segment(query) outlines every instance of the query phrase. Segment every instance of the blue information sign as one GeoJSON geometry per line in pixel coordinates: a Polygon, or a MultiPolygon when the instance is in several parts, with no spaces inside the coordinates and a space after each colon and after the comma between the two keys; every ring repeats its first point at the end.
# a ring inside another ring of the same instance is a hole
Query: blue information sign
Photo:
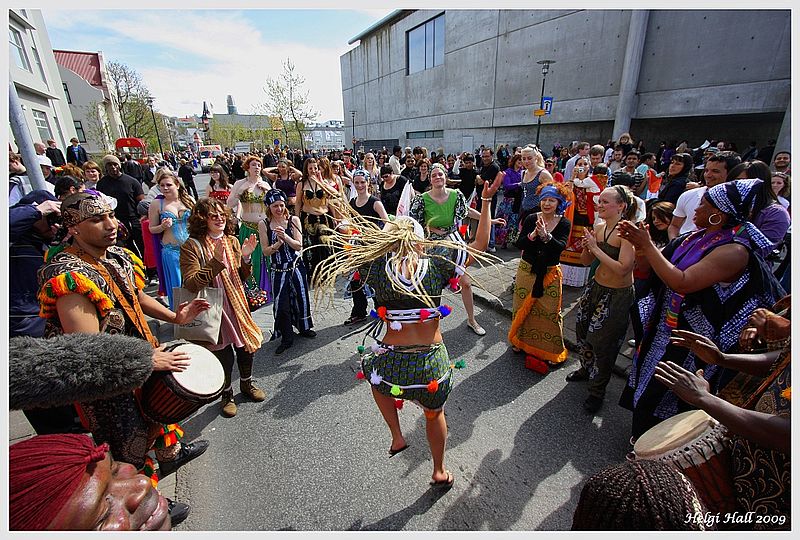
{"type": "Polygon", "coordinates": [[[280,145],[280,140],[276,138],[276,139],[273,140],[273,145],[280,145]]]}
{"type": "Polygon", "coordinates": [[[541,109],[545,110],[547,115],[551,114],[551,112],[553,101],[553,97],[549,96],[545,96],[543,97],[542,98],[541,105],[541,109]]]}

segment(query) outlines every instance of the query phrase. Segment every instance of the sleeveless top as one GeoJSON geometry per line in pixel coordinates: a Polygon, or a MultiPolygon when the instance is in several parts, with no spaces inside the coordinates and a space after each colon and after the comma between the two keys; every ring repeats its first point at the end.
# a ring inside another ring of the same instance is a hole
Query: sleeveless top
{"type": "Polygon", "coordinates": [[[263,203],[263,194],[260,196],[252,191],[248,191],[246,190],[239,194],[239,198],[240,202],[245,203],[263,203]]]}
{"type": "Polygon", "coordinates": [[[286,179],[279,179],[274,182],[275,188],[280,190],[284,192],[287,197],[296,197],[296,182],[288,178],[286,179]]]}
{"type": "Polygon", "coordinates": [[[620,252],[620,246],[613,246],[603,241],[600,242],[598,242],[598,247],[605,253],[614,260],[618,260],[620,252]]]}
{"type": "Polygon", "coordinates": [[[374,205],[378,200],[375,196],[370,196],[367,202],[361,207],[357,206],[356,202],[356,198],[350,200],[350,206],[363,217],[374,218],[369,221],[371,221],[381,228],[384,224],[380,217],[374,208],[374,205]]]}
{"type": "MultiPolygon", "coordinates": [[[[277,251],[270,255],[272,264],[274,269],[279,268],[283,270],[293,265],[298,256],[297,252],[290,247],[285,242],[277,251]]],[[[270,240],[270,245],[275,244],[278,240],[277,233],[271,230],[269,220],[265,218],[264,222],[266,226],[268,236],[270,240]]],[[[292,216],[290,216],[285,232],[286,235],[291,236],[293,224],[292,221],[292,216]]]]}
{"type": "Polygon", "coordinates": [[[531,210],[540,205],[540,197],[535,193],[540,183],[539,180],[542,170],[540,170],[531,182],[521,182],[523,192],[523,196],[521,204],[521,210],[531,210]]]}
{"type": "MultiPolygon", "coordinates": [[[[173,226],[170,228],[174,237],[177,241],[178,245],[182,244],[187,240],[189,236],[187,227],[188,219],[191,214],[191,210],[185,210],[180,218],[171,211],[165,211],[163,208],[164,199],[160,199],[161,208],[160,217],[162,220],[166,218],[173,218],[173,226]]],[[[163,242],[163,235],[162,237],[162,244],[163,242]]]]}

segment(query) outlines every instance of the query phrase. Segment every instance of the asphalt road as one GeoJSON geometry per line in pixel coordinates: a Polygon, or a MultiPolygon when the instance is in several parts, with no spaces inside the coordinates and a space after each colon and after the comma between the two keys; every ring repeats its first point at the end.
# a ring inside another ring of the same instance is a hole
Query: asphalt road
{"type": "MultiPolygon", "coordinates": [[[[523,358],[510,352],[505,341],[509,318],[476,305],[476,314],[488,333],[480,338],[469,330],[460,297],[446,299],[455,312],[442,322],[442,331],[452,359],[466,359],[467,367],[457,372],[455,386],[445,406],[449,428],[445,465],[455,474],[455,486],[447,493],[428,487],[432,468],[422,411],[409,403],[399,413],[409,449],[389,460],[390,435],[372,399],[368,384],[355,378],[362,335],[342,338],[350,330],[340,324],[349,314],[350,302],[340,298],[331,306],[316,306],[314,320],[318,336],[314,339],[297,338],[294,346],[281,356],[274,356],[275,342],[264,344],[256,357],[254,379],[269,395],[264,403],[243,402],[235,382],[239,414],[230,420],[221,416],[216,402],[183,423],[187,440],[204,437],[212,443],[207,453],[177,471],[176,499],[191,503],[192,513],[176,530],[403,530],[569,530],[583,481],[606,465],[622,461],[628,449],[630,414],[616,405],[624,381],[614,376],[609,386],[606,406],[594,417],[580,408],[586,394],[582,383],[565,383],[564,376],[576,366],[572,356],[563,367],[543,377],[524,368],[523,358]]],[[[257,323],[264,329],[272,328],[271,307],[256,312],[257,323]]]]}

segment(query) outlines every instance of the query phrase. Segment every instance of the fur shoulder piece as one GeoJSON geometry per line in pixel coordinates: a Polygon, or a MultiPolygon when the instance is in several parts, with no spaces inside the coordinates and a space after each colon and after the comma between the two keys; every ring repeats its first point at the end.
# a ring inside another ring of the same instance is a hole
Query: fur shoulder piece
{"type": "Polygon", "coordinates": [[[147,341],[129,336],[105,334],[67,334],[48,339],[23,337],[11,338],[9,345],[9,393],[10,409],[15,410],[42,407],[50,407],[107,398],[126,393],[143,385],[152,371],[152,360],[153,348],[147,341]]]}

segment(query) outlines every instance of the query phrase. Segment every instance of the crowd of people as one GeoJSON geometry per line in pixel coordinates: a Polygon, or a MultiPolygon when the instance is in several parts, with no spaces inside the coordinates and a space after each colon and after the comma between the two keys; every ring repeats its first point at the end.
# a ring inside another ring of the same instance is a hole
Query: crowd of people
{"type": "MultiPolygon", "coordinates": [[[[486,335],[475,316],[469,266],[476,260],[495,265],[497,249],[520,250],[507,343],[529,368],[542,375],[569,363],[561,312],[565,270],[580,269],[585,277],[576,315],[578,365],[565,376],[569,383],[587,382],[584,410],[594,415],[604,406],[607,385],[630,324],[634,332],[635,360],[619,404],[632,411],[631,445],[661,423],[687,411],[700,408],[726,426],[733,439],[731,482],[736,485],[736,507],[787,516],[780,528],[788,526],[789,315],[782,297],[789,291],[790,267],[788,254],[778,265],[774,254],[789,248],[790,152],[751,148],[741,156],[729,142],[708,141],[698,147],[663,142],[654,154],[625,134],[605,145],[579,142],[547,152],[534,145],[486,147],[458,154],[396,146],[389,150],[304,152],[277,147],[246,155],[224,152],[211,168],[208,186],[196,186],[193,155],[150,156],[145,163],[108,153],[95,163],[74,140],[65,160],[53,143],[38,158],[48,189],[33,191],[20,156],[10,153],[11,335],[45,338],[75,334],[124,334],[151,344],[152,371],[182,372],[192,363],[186,352],[165,349],[151,333],[145,316],[184,326],[213,308],[205,298],[176,302],[175,292],[183,288],[194,294],[211,287],[224,290],[216,339],[199,342],[218,359],[225,373],[219,408],[226,418],[238,414],[232,390],[234,357],[238,366],[241,392],[254,402],[268,399],[252,378],[254,358],[268,332],[254,322],[251,311],[272,303],[274,355],[285,354],[298,336],[313,340],[312,295],[334,294],[342,279],[354,307],[343,325],[370,324],[375,337],[385,325],[385,334],[371,347],[361,347],[361,372],[391,433],[390,457],[408,448],[396,412],[405,399],[423,408],[433,465],[430,485],[449,489],[456,478],[444,465],[447,429],[443,408],[459,366],[449,359],[438,324],[454,309],[442,303],[443,289],[460,293],[471,333],[486,335]],[[753,486],[759,474],[774,485],[766,494],[753,486]],[[144,288],[158,284],[152,297],[144,288]]],[[[188,505],[151,495],[132,470],[147,476],[151,485],[208,449],[207,441],[182,442],[181,425],[155,422],[138,406],[139,392],[121,388],[98,397],[93,393],[77,395],[74,405],[28,407],[24,412],[39,436],[12,446],[12,528],[124,528],[121,524],[164,529],[188,516],[188,505]],[[147,493],[147,509],[90,523],[77,514],[96,497],[80,478],[109,475],[147,493]],[[29,511],[31,495],[21,493],[35,471],[29,456],[49,453],[65,463],[60,491],[37,516],[29,511]],[[118,463],[106,466],[108,452],[118,463]]],[[[601,472],[584,488],[573,528],[624,527],[683,528],[674,510],[652,521],[633,519],[631,512],[646,506],[639,498],[598,515],[592,509],[613,487],[607,478],[628,476],[626,492],[613,497],[652,498],[654,486],[680,494],[674,508],[712,506],[681,474],[641,465],[601,472]]]]}

